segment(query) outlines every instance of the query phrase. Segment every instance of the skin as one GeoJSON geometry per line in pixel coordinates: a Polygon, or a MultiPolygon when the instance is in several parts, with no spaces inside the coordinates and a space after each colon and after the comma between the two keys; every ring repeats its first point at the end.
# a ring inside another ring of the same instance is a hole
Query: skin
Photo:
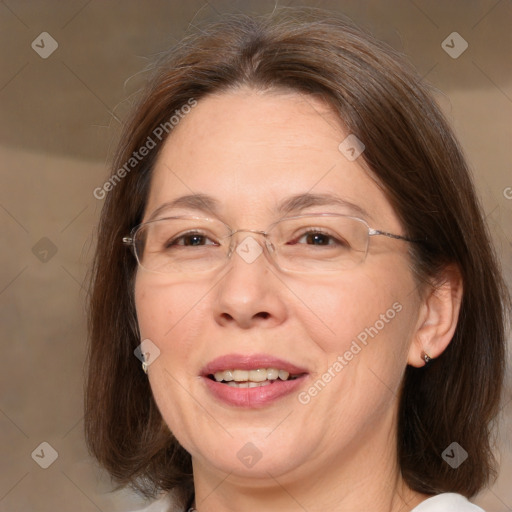
{"type": "MultiPolygon", "coordinates": [[[[162,353],[149,368],[149,380],[162,416],[174,435],[192,456],[197,508],[200,512],[270,510],[293,511],[409,511],[427,497],[409,489],[401,477],[396,458],[396,418],[400,385],[407,364],[422,366],[421,350],[436,358],[447,346],[455,328],[462,289],[457,272],[448,272],[438,290],[418,290],[410,268],[406,242],[372,236],[366,261],[350,271],[320,275],[294,275],[278,271],[264,254],[249,265],[235,253],[225,269],[200,276],[154,274],[138,269],[135,288],[136,307],[142,339],[150,338],[162,353]],[[240,409],[218,401],[209,393],[200,375],[201,368],[216,357],[232,353],[273,355],[308,369],[309,374],[299,392],[306,390],[346,351],[359,333],[376,322],[397,301],[403,308],[308,404],[299,403],[296,392],[264,407],[240,409]],[[257,447],[262,458],[249,469],[236,455],[248,441],[257,447]]],[[[321,99],[282,91],[264,92],[243,88],[205,98],[175,127],[156,163],[143,221],[164,203],[185,194],[207,193],[220,201],[219,217],[234,229],[265,229],[278,218],[274,208],[279,200],[298,193],[332,193],[367,210],[370,227],[402,235],[404,231],[384,194],[358,160],[350,162],[337,148],[348,133],[321,99]]],[[[312,207],[302,212],[353,213],[342,206],[312,207]]],[[[182,213],[202,215],[199,211],[181,208],[162,212],[159,217],[182,213]]]]}

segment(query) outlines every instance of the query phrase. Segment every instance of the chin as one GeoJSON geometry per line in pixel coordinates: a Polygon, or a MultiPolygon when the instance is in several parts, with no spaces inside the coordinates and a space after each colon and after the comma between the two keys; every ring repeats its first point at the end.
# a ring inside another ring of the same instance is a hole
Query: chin
{"type": "Polygon", "coordinates": [[[255,434],[254,429],[249,429],[244,433],[241,429],[231,438],[227,440],[213,439],[205,445],[205,438],[195,445],[195,449],[191,451],[192,457],[221,472],[244,478],[259,479],[268,479],[270,475],[276,477],[291,472],[310,458],[304,451],[304,445],[298,441],[293,441],[292,437],[287,436],[285,444],[278,438],[272,440],[267,431],[255,434]],[[297,451],[299,445],[302,449],[302,457],[297,451]]]}

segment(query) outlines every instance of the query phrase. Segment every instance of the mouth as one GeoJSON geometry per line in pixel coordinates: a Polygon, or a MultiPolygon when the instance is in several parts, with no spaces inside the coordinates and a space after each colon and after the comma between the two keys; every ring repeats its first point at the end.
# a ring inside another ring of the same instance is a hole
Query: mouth
{"type": "Polygon", "coordinates": [[[283,369],[271,368],[260,368],[250,370],[234,369],[219,371],[208,375],[209,379],[228,386],[236,388],[253,388],[266,386],[275,384],[276,382],[289,381],[299,378],[305,374],[291,374],[287,371],[283,369]]]}
{"type": "Polygon", "coordinates": [[[254,408],[264,407],[297,390],[304,382],[308,374],[306,370],[286,361],[267,355],[240,355],[234,354],[217,358],[204,368],[201,375],[204,379],[208,392],[216,399],[231,406],[254,408]]]}

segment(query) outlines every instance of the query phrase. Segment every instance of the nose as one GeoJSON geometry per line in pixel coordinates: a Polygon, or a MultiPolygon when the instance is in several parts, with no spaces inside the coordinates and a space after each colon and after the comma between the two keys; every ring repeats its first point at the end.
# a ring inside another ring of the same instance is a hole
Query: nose
{"type": "Polygon", "coordinates": [[[237,326],[242,329],[246,329],[256,326],[268,328],[277,326],[285,321],[287,313],[284,297],[286,289],[284,283],[278,278],[276,268],[273,264],[263,236],[263,232],[244,230],[248,232],[234,234],[230,251],[230,259],[216,288],[216,295],[213,308],[216,322],[223,326],[237,326]]]}

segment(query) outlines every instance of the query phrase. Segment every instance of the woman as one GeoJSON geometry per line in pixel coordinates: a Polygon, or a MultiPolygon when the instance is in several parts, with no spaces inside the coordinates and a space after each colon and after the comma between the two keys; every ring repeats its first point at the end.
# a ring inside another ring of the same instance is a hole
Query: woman
{"type": "Polygon", "coordinates": [[[504,308],[507,298],[463,156],[452,133],[420,78],[393,51],[344,20],[319,11],[292,9],[261,18],[231,17],[190,37],[161,60],[156,74],[126,127],[106,192],[93,275],[90,316],[91,340],[86,410],[86,435],[91,451],[120,484],[129,484],[149,496],[168,493],[170,508],[206,512],[271,510],[288,511],[478,511],[467,499],[481,490],[495,470],[488,433],[499,403],[504,361],[504,308]]]}

